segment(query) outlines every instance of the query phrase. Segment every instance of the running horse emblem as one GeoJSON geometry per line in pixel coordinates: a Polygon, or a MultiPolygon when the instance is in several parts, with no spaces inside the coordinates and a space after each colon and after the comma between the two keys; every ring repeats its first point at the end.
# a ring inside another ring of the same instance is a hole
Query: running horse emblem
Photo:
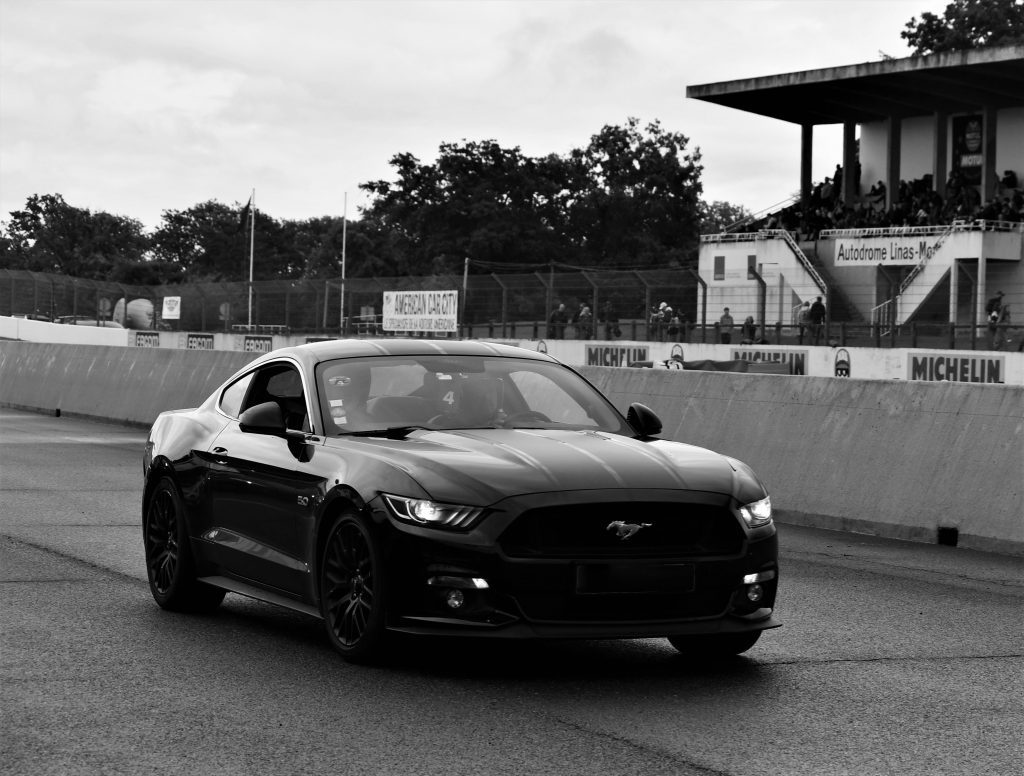
{"type": "Polygon", "coordinates": [[[615,530],[616,536],[622,540],[626,540],[638,533],[641,529],[651,527],[652,523],[628,523],[618,520],[610,523],[605,530],[615,530]]]}

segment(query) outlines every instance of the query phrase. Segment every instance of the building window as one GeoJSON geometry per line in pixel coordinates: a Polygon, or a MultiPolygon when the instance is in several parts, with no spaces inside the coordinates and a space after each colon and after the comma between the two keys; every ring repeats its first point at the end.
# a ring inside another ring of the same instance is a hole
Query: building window
{"type": "Polygon", "coordinates": [[[714,280],[725,280],[725,256],[714,256],[714,280]]]}
{"type": "Polygon", "coordinates": [[[754,279],[754,275],[751,271],[757,269],[757,255],[748,255],[747,258],[748,271],[747,274],[747,279],[754,279]]]}

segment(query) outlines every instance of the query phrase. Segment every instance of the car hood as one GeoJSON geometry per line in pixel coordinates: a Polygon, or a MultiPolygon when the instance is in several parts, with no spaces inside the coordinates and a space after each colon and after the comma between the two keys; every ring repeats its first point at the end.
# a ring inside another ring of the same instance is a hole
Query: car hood
{"type": "Polygon", "coordinates": [[[732,495],[737,489],[737,470],[729,458],[702,448],[663,440],[643,441],[619,435],[592,431],[479,429],[454,431],[417,431],[402,441],[362,437],[356,443],[364,452],[400,469],[415,480],[434,500],[487,505],[510,496],[557,491],[605,489],[662,489],[703,491],[732,495]]]}

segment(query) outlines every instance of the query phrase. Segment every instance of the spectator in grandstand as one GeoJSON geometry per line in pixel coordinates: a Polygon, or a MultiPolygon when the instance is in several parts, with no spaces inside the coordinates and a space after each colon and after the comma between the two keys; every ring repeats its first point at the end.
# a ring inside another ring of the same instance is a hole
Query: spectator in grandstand
{"type": "Polygon", "coordinates": [[[734,325],[734,318],[730,315],[730,311],[727,306],[719,320],[719,330],[720,342],[723,344],[730,344],[734,325]]]}
{"type": "Polygon", "coordinates": [[[559,303],[549,316],[549,332],[548,336],[552,339],[564,339],[565,335],[565,329],[568,322],[568,313],[564,303],[559,303]]]}
{"type": "Polygon", "coordinates": [[[826,308],[822,301],[820,295],[810,307],[809,312],[809,319],[813,344],[819,345],[826,315],[826,308]]]}
{"type": "Polygon", "coordinates": [[[880,179],[876,184],[871,187],[867,196],[870,201],[884,206],[886,197],[887,188],[883,182],[880,179]]]}
{"type": "Polygon", "coordinates": [[[1005,170],[1002,178],[1000,182],[1001,188],[1004,193],[1016,190],[1018,187],[1018,179],[1016,173],[1011,170],[1005,170]]]}
{"type": "Polygon", "coordinates": [[[805,332],[808,328],[810,324],[810,302],[805,301],[799,310],[797,318],[798,328],[798,343],[802,345],[805,332]]]}

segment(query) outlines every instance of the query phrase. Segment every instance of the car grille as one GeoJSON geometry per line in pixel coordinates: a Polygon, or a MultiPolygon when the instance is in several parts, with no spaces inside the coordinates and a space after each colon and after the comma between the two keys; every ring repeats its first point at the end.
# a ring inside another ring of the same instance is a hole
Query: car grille
{"type": "Polygon", "coordinates": [[[723,505],[668,502],[629,502],[577,504],[537,508],[524,512],[501,535],[498,542],[507,556],[519,558],[670,558],[737,554],[742,551],[745,537],[736,517],[723,505]],[[647,524],[628,538],[620,538],[613,524],[616,520],[631,524],[647,524]]]}
{"type": "Polygon", "coordinates": [[[516,598],[524,615],[533,621],[567,622],[601,622],[674,621],[707,618],[721,616],[728,608],[732,591],[725,589],[711,589],[686,595],[650,594],[613,594],[586,596],[519,593],[516,598]]]}

